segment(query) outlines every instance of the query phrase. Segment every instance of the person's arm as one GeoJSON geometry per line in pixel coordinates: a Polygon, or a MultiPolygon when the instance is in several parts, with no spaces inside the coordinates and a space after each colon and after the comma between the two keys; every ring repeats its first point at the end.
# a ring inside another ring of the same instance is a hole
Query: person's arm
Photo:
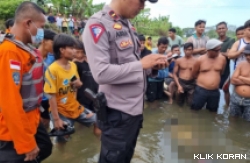
{"type": "Polygon", "coordinates": [[[63,121],[60,119],[58,111],[57,106],[56,94],[58,89],[57,86],[57,78],[56,71],[49,66],[46,71],[45,74],[44,92],[46,97],[49,99],[50,108],[51,110],[51,114],[53,119],[54,125],[56,129],[63,129],[63,121]]]}
{"type": "Polygon", "coordinates": [[[242,66],[241,65],[240,63],[236,68],[231,79],[231,83],[234,85],[245,85],[244,81],[239,78],[240,74],[240,70],[242,66]]]}
{"type": "Polygon", "coordinates": [[[14,144],[14,147],[18,155],[20,155],[28,153],[37,148],[37,146],[35,138],[29,125],[31,123],[26,113],[23,108],[22,98],[20,94],[20,90],[22,81],[23,70],[22,65],[25,64],[21,62],[21,60],[16,56],[21,55],[11,49],[7,51],[0,51],[0,75],[1,73],[0,82],[0,116],[5,122],[7,127],[7,131],[10,135],[14,144]]]}
{"type": "MultiPolygon", "coordinates": [[[[206,49],[204,48],[200,48],[196,49],[193,49],[193,55],[200,54],[204,54],[206,51],[206,49]]],[[[188,42],[193,43],[192,36],[188,38],[186,42],[188,42]]]]}
{"type": "Polygon", "coordinates": [[[102,24],[95,20],[90,19],[87,24],[83,34],[83,40],[88,40],[84,42],[89,65],[94,77],[95,81],[99,84],[117,84],[136,83],[141,82],[144,80],[143,75],[143,69],[142,64],[140,61],[136,61],[119,65],[110,63],[109,44],[108,34],[105,30],[102,24]],[[92,24],[99,26],[98,28],[102,31],[99,35],[100,38],[95,41],[92,35],[93,31],[90,27],[92,24]]]}
{"type": "Polygon", "coordinates": [[[195,63],[192,70],[192,75],[194,79],[197,79],[199,73],[200,67],[200,58],[198,58],[195,62],[195,63]]]}
{"type": "Polygon", "coordinates": [[[238,78],[245,83],[245,84],[250,85],[250,78],[248,77],[239,76],[238,78]]]}
{"type": "Polygon", "coordinates": [[[223,62],[223,67],[222,68],[221,75],[223,75],[226,67],[226,62],[227,64],[226,58],[222,56],[223,62]]]}
{"type": "Polygon", "coordinates": [[[173,78],[178,87],[180,87],[180,84],[178,78],[179,64],[178,60],[176,60],[173,72],[173,78]]]}
{"type": "Polygon", "coordinates": [[[238,51],[239,41],[238,41],[234,43],[232,47],[229,51],[228,54],[228,58],[230,59],[234,59],[240,56],[241,54],[244,50],[244,48],[243,48],[239,50],[238,51]]]}

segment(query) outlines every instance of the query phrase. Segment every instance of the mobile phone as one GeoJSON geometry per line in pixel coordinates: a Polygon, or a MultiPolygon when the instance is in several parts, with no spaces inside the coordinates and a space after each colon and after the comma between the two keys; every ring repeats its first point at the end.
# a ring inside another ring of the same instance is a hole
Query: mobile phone
{"type": "Polygon", "coordinates": [[[75,81],[77,79],[76,76],[74,76],[71,78],[71,82],[75,81]]]}

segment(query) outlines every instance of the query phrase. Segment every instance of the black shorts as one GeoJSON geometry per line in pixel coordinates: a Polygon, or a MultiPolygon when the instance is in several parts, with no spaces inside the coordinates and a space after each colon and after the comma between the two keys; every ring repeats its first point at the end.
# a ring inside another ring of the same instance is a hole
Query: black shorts
{"type": "Polygon", "coordinates": [[[219,89],[213,90],[207,90],[197,85],[196,84],[195,90],[193,96],[193,98],[192,102],[191,109],[196,110],[201,110],[204,105],[206,104],[206,109],[207,109],[212,112],[217,112],[217,110],[219,105],[220,95],[219,89]]]}
{"type": "Polygon", "coordinates": [[[41,104],[44,109],[45,110],[41,113],[41,117],[44,119],[48,119],[49,120],[50,119],[49,112],[49,106],[50,108],[49,104],[49,100],[43,100],[41,104]]]}

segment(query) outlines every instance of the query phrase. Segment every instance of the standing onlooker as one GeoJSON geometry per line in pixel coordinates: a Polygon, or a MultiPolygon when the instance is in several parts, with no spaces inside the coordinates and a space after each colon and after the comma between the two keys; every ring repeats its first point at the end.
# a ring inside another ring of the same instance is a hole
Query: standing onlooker
{"type": "MultiPolygon", "coordinates": [[[[41,54],[43,58],[44,68],[44,74],[49,65],[53,63],[55,59],[54,60],[53,49],[53,40],[56,35],[57,34],[53,31],[48,29],[45,29],[44,32],[44,38],[40,45],[39,44],[38,50],[41,54]]],[[[45,127],[48,128],[49,126],[50,119],[49,112],[49,101],[47,97],[43,96],[42,102],[41,104],[44,110],[43,111],[41,114],[41,120],[45,127]]]]}
{"type": "Polygon", "coordinates": [[[206,109],[207,109],[212,112],[217,112],[217,111],[219,104],[220,97],[219,86],[221,78],[221,76],[224,70],[226,64],[226,60],[220,53],[222,42],[216,39],[212,39],[207,42],[206,47],[207,53],[204,55],[199,57],[196,61],[194,65],[192,70],[193,76],[196,80],[196,86],[194,91],[191,109],[196,110],[201,110],[206,103],[206,109]]]}
{"type": "Polygon", "coordinates": [[[74,25],[75,21],[72,15],[70,14],[68,21],[68,26],[71,33],[72,34],[74,34],[74,25]]]}
{"type": "Polygon", "coordinates": [[[51,13],[49,13],[49,16],[47,18],[48,22],[52,24],[53,24],[57,21],[56,20],[55,16],[51,13]]]}
{"type": "Polygon", "coordinates": [[[74,60],[74,61],[77,66],[78,73],[81,81],[83,83],[85,83],[78,89],[77,94],[77,99],[84,107],[89,109],[95,112],[93,105],[93,102],[85,96],[84,92],[86,88],[90,89],[91,90],[95,93],[99,92],[98,91],[98,85],[95,81],[90,70],[88,63],[84,46],[82,42],[78,40],[76,40],[76,54],[74,60]]]}
{"type": "Polygon", "coordinates": [[[235,64],[234,68],[236,68],[239,63],[246,60],[244,55],[241,53],[243,52],[246,45],[250,44],[250,20],[249,20],[245,22],[244,27],[244,37],[234,43],[233,46],[229,52],[228,57],[231,59],[235,59],[235,64]]]}
{"type": "Polygon", "coordinates": [[[141,48],[140,46],[141,54],[141,58],[142,58],[152,53],[152,52],[145,47],[145,36],[141,34],[142,35],[138,35],[138,38],[140,42],[141,48]]]}
{"type": "MultiPolygon", "coordinates": [[[[230,96],[229,92],[230,76],[230,66],[229,68],[230,61],[228,58],[228,52],[231,48],[233,44],[235,41],[235,39],[226,36],[228,30],[226,22],[221,22],[216,25],[216,31],[218,35],[218,39],[224,43],[221,46],[221,51],[220,51],[222,55],[226,58],[226,66],[224,72],[221,77],[220,88],[221,89],[223,90],[224,94],[224,96],[227,108],[229,106],[230,96]]],[[[224,100],[220,100],[223,101],[222,104],[224,103],[224,100]]]]}
{"type": "Polygon", "coordinates": [[[191,43],[187,43],[183,45],[185,56],[175,61],[175,65],[173,75],[175,82],[178,88],[178,91],[176,95],[177,102],[181,107],[185,102],[186,99],[188,105],[191,106],[193,97],[193,94],[195,86],[195,80],[193,77],[192,71],[196,58],[194,58],[192,54],[193,48],[193,44],[191,43]]]}
{"type": "MultiPolygon", "coordinates": [[[[161,99],[163,94],[164,83],[164,79],[160,78],[154,78],[148,77],[148,85],[146,94],[147,98],[147,100],[151,102],[155,100],[161,99]]],[[[159,54],[166,55],[166,50],[168,47],[168,43],[169,43],[167,38],[166,37],[162,37],[158,39],[157,48],[152,50],[152,53],[155,54],[159,54]]]]}
{"type": "Polygon", "coordinates": [[[6,31],[5,30],[6,35],[8,33],[10,33],[10,31],[14,24],[14,19],[8,19],[5,23],[6,31]]]}
{"type": "Polygon", "coordinates": [[[64,18],[62,20],[62,31],[63,33],[67,33],[68,29],[68,21],[66,17],[66,15],[64,15],[64,18]]]}
{"type": "Polygon", "coordinates": [[[241,61],[243,62],[239,63],[231,79],[232,84],[236,85],[235,86],[234,92],[231,97],[230,106],[230,115],[233,116],[240,116],[244,119],[248,121],[250,121],[250,72],[249,74],[250,66],[250,44],[248,45],[247,45],[245,49],[242,53],[245,55],[246,59],[246,61],[241,61]]]}
{"type": "Polygon", "coordinates": [[[195,57],[198,57],[204,54],[206,54],[207,50],[206,52],[206,44],[209,38],[206,36],[204,34],[206,23],[206,21],[202,20],[197,20],[199,21],[195,22],[195,28],[196,32],[191,36],[188,38],[187,42],[189,42],[193,43],[194,47],[193,54],[195,57]]]}
{"type": "Polygon", "coordinates": [[[244,37],[244,26],[241,26],[237,28],[236,31],[236,36],[237,40],[238,40],[244,37]]]}
{"type": "Polygon", "coordinates": [[[40,112],[39,108],[42,98],[43,93],[42,89],[43,83],[43,70],[42,57],[27,44],[40,43],[43,38],[43,29],[45,25],[45,12],[38,6],[34,3],[28,1],[24,1],[18,6],[15,12],[15,20],[14,25],[11,30],[12,37],[3,41],[0,45],[0,70],[2,75],[5,74],[0,79],[0,158],[0,163],[18,163],[35,162],[39,163],[50,155],[52,151],[52,144],[47,132],[40,122],[40,112]]]}
{"type": "MultiPolygon", "coordinates": [[[[65,123],[73,128],[75,121],[90,127],[91,125],[95,125],[96,121],[96,115],[88,109],[84,107],[77,101],[76,96],[76,90],[82,86],[82,82],[80,81],[79,77],[75,63],[71,62],[74,56],[76,43],[73,37],[65,34],[59,34],[54,38],[53,49],[55,57],[55,61],[49,66],[45,73],[45,78],[44,91],[49,99],[51,115],[51,119],[54,125],[55,129],[64,129],[65,123]],[[75,80],[72,79],[75,78],[75,80]]],[[[94,127],[94,133],[96,128],[94,127]]],[[[62,136],[57,138],[63,138],[62,136]]]]}
{"type": "Polygon", "coordinates": [[[148,36],[145,42],[145,46],[148,50],[152,50],[152,37],[149,36],[149,38],[148,36]]]}
{"type": "Polygon", "coordinates": [[[169,47],[170,48],[174,45],[178,45],[180,48],[184,43],[184,42],[182,38],[178,35],[176,35],[176,29],[174,28],[170,28],[168,32],[169,47]]]}
{"type": "Polygon", "coordinates": [[[61,33],[62,30],[62,24],[63,18],[62,18],[60,13],[59,12],[57,18],[56,16],[56,21],[57,27],[61,33]]]}
{"type": "MultiPolygon", "coordinates": [[[[246,60],[245,56],[242,52],[244,51],[245,47],[246,46],[250,44],[250,20],[249,20],[247,21],[246,21],[243,27],[244,28],[244,32],[242,34],[242,28],[238,29],[236,32],[237,37],[239,37],[240,39],[234,43],[228,54],[228,58],[234,60],[234,64],[230,66],[232,67],[231,69],[235,70],[238,64],[241,62],[246,60]],[[243,37],[241,38],[240,37],[243,35],[243,37]]],[[[230,93],[232,94],[234,89],[234,85],[230,84],[230,93]]]]}
{"type": "Polygon", "coordinates": [[[164,90],[165,94],[168,96],[169,100],[168,104],[172,104],[173,102],[174,93],[176,92],[176,84],[173,77],[174,77],[173,74],[176,59],[179,58],[180,54],[180,49],[179,45],[173,45],[171,48],[171,55],[168,56],[169,58],[173,56],[173,55],[177,55],[169,61],[170,63],[169,68],[169,72],[168,77],[165,78],[165,84],[168,86],[167,89],[164,90]]]}

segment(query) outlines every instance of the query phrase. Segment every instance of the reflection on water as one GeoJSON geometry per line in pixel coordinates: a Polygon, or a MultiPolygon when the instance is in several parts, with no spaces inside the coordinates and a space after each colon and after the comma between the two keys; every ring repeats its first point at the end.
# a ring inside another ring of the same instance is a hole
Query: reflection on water
{"type": "MultiPolygon", "coordinates": [[[[175,105],[168,105],[163,101],[157,101],[153,103],[147,103],[145,104],[143,129],[141,131],[136,148],[134,157],[131,163],[216,163],[241,163],[250,162],[247,160],[216,160],[216,155],[229,153],[232,154],[246,154],[248,160],[250,157],[250,141],[249,143],[250,129],[249,124],[243,120],[239,119],[228,119],[227,110],[222,107],[219,110],[217,115],[206,110],[202,110],[199,112],[192,112],[188,107],[181,108],[175,105]],[[206,154],[214,154],[213,160],[194,160],[194,154],[202,154],[203,157],[206,154]]],[[[76,132],[66,144],[55,144],[52,156],[44,162],[47,163],[96,163],[98,160],[100,145],[100,141],[94,136],[91,128],[87,128],[80,125],[76,125],[76,132]]]]}

